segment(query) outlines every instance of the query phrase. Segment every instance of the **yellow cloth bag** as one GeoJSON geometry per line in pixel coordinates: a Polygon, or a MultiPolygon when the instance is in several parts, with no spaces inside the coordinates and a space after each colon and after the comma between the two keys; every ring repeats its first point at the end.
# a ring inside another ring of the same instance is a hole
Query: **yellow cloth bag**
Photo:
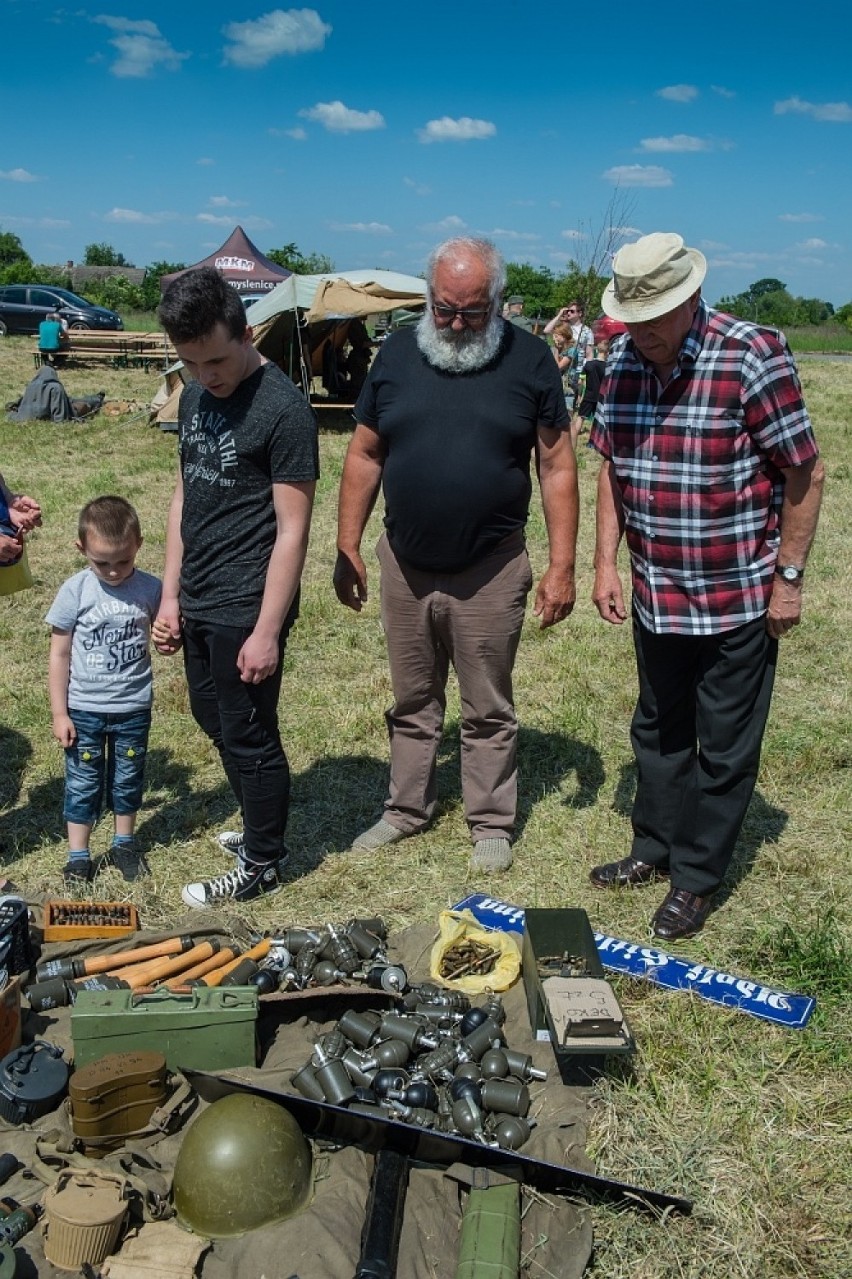
{"type": "Polygon", "coordinates": [[[35,584],[28,562],[26,546],[24,546],[20,558],[13,564],[0,565],[0,596],[7,595],[30,588],[35,584]]]}
{"type": "Polygon", "coordinates": [[[521,967],[521,952],[517,941],[513,935],[505,932],[485,929],[470,910],[453,911],[445,910],[439,914],[439,936],[432,949],[430,959],[430,975],[433,980],[469,995],[479,995],[488,990],[500,992],[508,989],[519,976],[521,967]],[[486,973],[473,973],[453,979],[442,976],[442,960],[449,949],[468,940],[486,945],[498,953],[493,969],[486,973]]]}

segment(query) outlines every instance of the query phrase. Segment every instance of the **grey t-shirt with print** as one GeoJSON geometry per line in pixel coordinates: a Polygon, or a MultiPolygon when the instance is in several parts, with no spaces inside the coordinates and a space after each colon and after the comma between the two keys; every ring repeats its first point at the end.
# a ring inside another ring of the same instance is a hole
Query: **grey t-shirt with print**
{"type": "Polygon", "coordinates": [[[268,566],[278,530],[271,486],[281,483],[311,482],[318,477],[317,425],[313,410],[291,381],[274,363],[263,363],[227,397],[216,397],[196,382],[188,384],[180,396],[179,440],[183,495],[181,532],[183,547],[180,583],[180,609],[187,618],[231,626],[254,626],[261,607],[268,566]]]}
{"type": "Polygon", "coordinates": [[[152,702],[152,671],[149,646],[151,623],[159,607],[162,585],[156,577],[137,569],[121,584],[113,586],[101,581],[88,567],[70,578],[61,586],[45,619],[49,626],[72,634],[68,705],[70,709],[112,713],[122,713],[150,707],[152,702]]]}

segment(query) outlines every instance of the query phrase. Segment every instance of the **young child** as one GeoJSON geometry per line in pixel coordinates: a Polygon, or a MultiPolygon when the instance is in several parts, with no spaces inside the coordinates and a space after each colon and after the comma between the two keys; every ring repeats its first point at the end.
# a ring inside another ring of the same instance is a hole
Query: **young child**
{"type": "Polygon", "coordinates": [[[152,671],[149,649],[150,626],[159,606],[162,586],[157,578],[134,567],[142,539],[137,512],[124,498],[104,495],[86,504],[79,517],[77,547],[89,565],[62,584],[45,620],[51,627],[49,686],[54,736],[65,749],[66,771],[64,814],[68,826],[69,856],[62,874],[67,883],[86,884],[95,872],[89,849],[90,833],[105,800],[115,813],[115,832],[108,860],[130,882],[149,870],[134,844],[135,823],[142,797],[144,766],[151,719],[152,671]]]}

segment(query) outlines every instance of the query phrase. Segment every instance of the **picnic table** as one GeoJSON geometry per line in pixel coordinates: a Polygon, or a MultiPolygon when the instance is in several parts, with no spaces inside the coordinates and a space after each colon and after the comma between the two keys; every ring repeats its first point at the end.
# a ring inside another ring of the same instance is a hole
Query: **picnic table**
{"type": "Polygon", "coordinates": [[[116,367],[142,366],[147,370],[152,367],[163,369],[174,363],[177,357],[174,347],[164,334],[156,332],[122,331],[95,332],[91,330],[71,330],[67,336],[67,341],[60,351],[47,353],[36,350],[32,352],[36,368],[46,361],[61,365],[72,360],[78,363],[109,363],[116,367]]]}

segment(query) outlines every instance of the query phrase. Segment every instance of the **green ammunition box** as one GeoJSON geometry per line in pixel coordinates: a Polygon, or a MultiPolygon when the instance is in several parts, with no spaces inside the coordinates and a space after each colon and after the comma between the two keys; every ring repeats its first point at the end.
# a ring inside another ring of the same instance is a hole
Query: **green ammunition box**
{"type": "Polygon", "coordinates": [[[75,1067],[84,1066],[110,1053],[157,1051],[164,1055],[169,1069],[192,1069],[212,1071],[256,1064],[256,1026],[258,1010],[258,991],[253,987],[208,988],[199,987],[184,995],[163,990],[140,995],[128,990],[80,991],[72,1008],[71,1023],[75,1067]]]}
{"type": "Polygon", "coordinates": [[[560,909],[530,909],[526,910],[522,954],[522,971],[532,1031],[537,1040],[551,1040],[561,1074],[582,1058],[587,1068],[600,1069],[606,1056],[630,1053],[635,1049],[632,1034],[612,989],[606,979],[586,912],[576,908],[560,909]]]}

